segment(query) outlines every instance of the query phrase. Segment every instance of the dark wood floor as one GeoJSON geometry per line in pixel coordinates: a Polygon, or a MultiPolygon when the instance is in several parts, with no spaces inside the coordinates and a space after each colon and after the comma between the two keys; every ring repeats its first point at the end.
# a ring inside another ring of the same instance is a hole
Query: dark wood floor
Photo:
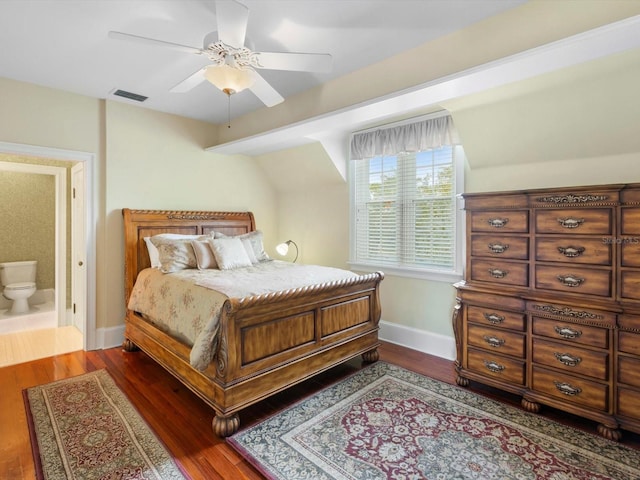
{"type": "MultiPolygon", "coordinates": [[[[0,479],[33,479],[35,475],[22,396],[22,389],[103,368],[107,370],[189,475],[194,479],[247,479],[260,480],[264,478],[223,440],[214,436],[211,430],[212,411],[199,399],[156,364],[142,352],[126,353],[117,348],[88,352],[76,352],[8,367],[0,368],[0,479]]],[[[335,368],[241,412],[241,429],[264,418],[361,368],[363,364],[357,359],[335,368]]],[[[381,359],[452,384],[455,379],[452,362],[385,342],[380,349],[381,359]]],[[[544,408],[542,414],[560,422],[595,433],[596,424],[549,408],[544,408]]],[[[472,382],[471,390],[519,407],[520,398],[472,382]]],[[[640,435],[624,431],[623,443],[640,450],[640,435]]]]}

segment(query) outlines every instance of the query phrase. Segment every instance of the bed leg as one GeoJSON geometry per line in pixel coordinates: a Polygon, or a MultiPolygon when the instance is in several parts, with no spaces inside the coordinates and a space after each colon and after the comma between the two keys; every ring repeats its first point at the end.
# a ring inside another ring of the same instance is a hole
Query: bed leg
{"type": "Polygon", "coordinates": [[[239,427],[240,422],[238,413],[227,416],[217,415],[213,418],[212,425],[213,432],[218,436],[223,438],[231,435],[237,431],[239,427]]]}
{"type": "Polygon", "coordinates": [[[364,362],[368,363],[372,363],[378,361],[379,357],[379,353],[376,347],[373,349],[368,351],[362,354],[362,358],[364,362]]]}
{"type": "Polygon", "coordinates": [[[122,346],[123,350],[127,352],[131,352],[139,350],[139,349],[131,340],[127,339],[126,338],[123,342],[122,346]]]}

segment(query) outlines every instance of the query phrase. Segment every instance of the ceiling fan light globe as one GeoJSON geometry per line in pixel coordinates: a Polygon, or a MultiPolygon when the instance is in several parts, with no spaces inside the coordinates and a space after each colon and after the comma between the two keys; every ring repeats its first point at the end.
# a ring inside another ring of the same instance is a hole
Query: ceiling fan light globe
{"type": "Polygon", "coordinates": [[[204,75],[207,80],[219,89],[224,92],[238,93],[252,86],[256,80],[251,70],[234,68],[225,64],[218,66],[211,66],[206,69],[204,75]]]}

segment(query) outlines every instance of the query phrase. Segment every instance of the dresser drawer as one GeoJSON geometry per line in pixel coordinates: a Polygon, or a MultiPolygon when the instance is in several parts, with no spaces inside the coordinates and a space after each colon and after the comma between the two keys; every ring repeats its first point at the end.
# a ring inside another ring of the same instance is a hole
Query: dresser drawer
{"type": "Polygon", "coordinates": [[[624,235],[633,235],[640,236],[640,208],[634,207],[621,207],[621,233],[624,235]]]}
{"type": "Polygon", "coordinates": [[[515,296],[507,296],[499,294],[504,293],[499,289],[493,292],[478,292],[466,290],[458,290],[459,297],[463,299],[466,304],[485,306],[492,309],[496,308],[515,311],[525,311],[526,302],[522,298],[515,296]]]}
{"type": "Polygon", "coordinates": [[[470,322],[521,331],[525,331],[525,317],[523,313],[512,312],[476,306],[468,306],[467,311],[467,321],[470,322]]]}
{"type": "Polygon", "coordinates": [[[529,271],[528,264],[503,261],[496,261],[476,259],[471,259],[471,279],[476,281],[489,282],[507,285],[522,286],[528,286],[528,273],[529,271]]]}
{"type": "Polygon", "coordinates": [[[538,289],[543,289],[581,294],[595,295],[605,297],[611,296],[611,270],[580,267],[576,267],[571,265],[559,266],[537,265],[535,269],[535,287],[538,289]]]}
{"type": "Polygon", "coordinates": [[[555,233],[567,235],[586,234],[612,235],[612,210],[608,208],[596,209],[560,209],[536,210],[535,220],[536,230],[538,234],[555,233]]]}
{"type": "Polygon", "coordinates": [[[520,260],[527,260],[529,257],[529,237],[503,236],[478,234],[471,236],[471,255],[475,257],[495,257],[520,260]]]}
{"type": "Polygon", "coordinates": [[[635,237],[622,237],[619,242],[621,246],[621,265],[624,267],[633,267],[637,268],[640,267],[640,235],[635,237]]]}
{"type": "Polygon", "coordinates": [[[529,218],[527,210],[510,210],[502,211],[497,210],[493,211],[474,211],[470,212],[470,217],[471,231],[476,232],[525,233],[529,231],[529,218]]]}
{"type": "Polygon", "coordinates": [[[618,382],[640,388],[640,358],[626,356],[624,355],[618,355],[618,382]]]}
{"type": "MultiPolygon", "coordinates": [[[[564,206],[569,207],[573,206],[590,207],[600,207],[603,202],[612,203],[618,203],[620,200],[620,190],[616,187],[610,188],[607,186],[603,187],[593,186],[587,189],[577,189],[569,190],[555,189],[551,191],[532,191],[528,193],[529,204],[534,207],[557,207],[564,206]]],[[[635,198],[633,193],[629,193],[626,197],[630,199],[635,198]]]]}
{"type": "Polygon", "coordinates": [[[512,332],[495,328],[485,327],[479,325],[471,324],[468,327],[468,343],[477,347],[503,354],[515,356],[521,358],[525,358],[525,338],[523,333],[512,332]]]}
{"type": "Polygon", "coordinates": [[[640,419],[640,391],[621,387],[618,388],[616,414],[618,414],[637,419],[640,419]]]}
{"type": "Polygon", "coordinates": [[[619,351],[631,354],[640,355],[640,333],[629,332],[623,331],[618,331],[618,349],[619,351]]]}
{"type": "Polygon", "coordinates": [[[564,370],[570,373],[574,373],[588,376],[605,381],[609,379],[609,355],[607,351],[600,351],[588,350],[566,342],[555,342],[537,338],[533,338],[532,357],[535,363],[564,370]]]}
{"type": "MultiPolygon", "coordinates": [[[[618,316],[615,312],[603,310],[590,309],[564,304],[558,304],[544,303],[536,301],[527,301],[525,309],[531,312],[536,316],[543,316],[549,318],[551,316],[559,321],[572,321],[579,320],[588,323],[596,323],[606,327],[613,328],[617,325],[618,316]]],[[[640,322],[640,317],[637,318],[640,322]]]]}
{"type": "Polygon", "coordinates": [[[603,384],[566,374],[545,369],[534,365],[532,372],[532,380],[531,384],[534,391],[540,392],[564,401],[580,405],[593,409],[606,412],[608,409],[608,385],[603,384]]]}
{"type": "Polygon", "coordinates": [[[524,385],[525,373],[525,361],[512,358],[476,349],[470,347],[468,350],[468,369],[489,377],[514,384],[520,385],[524,385]]]}
{"type": "Polygon", "coordinates": [[[612,265],[612,246],[603,239],[593,238],[565,237],[540,237],[536,239],[535,256],[537,261],[558,262],[563,262],[573,264],[612,265]]]}
{"type": "Polygon", "coordinates": [[[621,278],[620,295],[622,299],[635,300],[640,300],[640,271],[624,270],[621,273],[621,278]]]}
{"type": "Polygon", "coordinates": [[[534,335],[544,336],[561,340],[572,343],[583,344],[606,349],[609,345],[608,336],[609,332],[608,329],[591,326],[583,325],[551,319],[534,317],[532,329],[534,335]]]}
{"type": "Polygon", "coordinates": [[[622,314],[618,316],[618,324],[619,328],[636,330],[640,333],[640,315],[626,314],[622,314]]]}

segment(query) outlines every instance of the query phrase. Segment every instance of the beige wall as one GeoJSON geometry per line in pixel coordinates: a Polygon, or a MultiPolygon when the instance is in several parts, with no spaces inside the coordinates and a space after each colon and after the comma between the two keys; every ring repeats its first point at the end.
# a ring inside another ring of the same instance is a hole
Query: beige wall
{"type": "Polygon", "coordinates": [[[243,156],[228,157],[209,153],[204,150],[216,133],[210,124],[109,101],[106,106],[105,122],[107,126],[105,182],[107,186],[105,203],[107,256],[101,270],[106,282],[104,297],[111,300],[104,322],[105,327],[122,324],[124,318],[123,291],[123,262],[113,259],[124,259],[122,218],[121,209],[125,207],[137,209],[171,209],[253,211],[257,227],[264,231],[266,252],[272,254],[277,230],[276,201],[273,189],[253,160],[243,156]]]}
{"type": "Polygon", "coordinates": [[[255,162],[261,167],[263,174],[274,187],[277,194],[277,242],[292,240],[299,246],[299,262],[304,263],[312,263],[347,268],[348,250],[349,202],[347,185],[319,142],[303,146],[254,157],[255,162]]]}

